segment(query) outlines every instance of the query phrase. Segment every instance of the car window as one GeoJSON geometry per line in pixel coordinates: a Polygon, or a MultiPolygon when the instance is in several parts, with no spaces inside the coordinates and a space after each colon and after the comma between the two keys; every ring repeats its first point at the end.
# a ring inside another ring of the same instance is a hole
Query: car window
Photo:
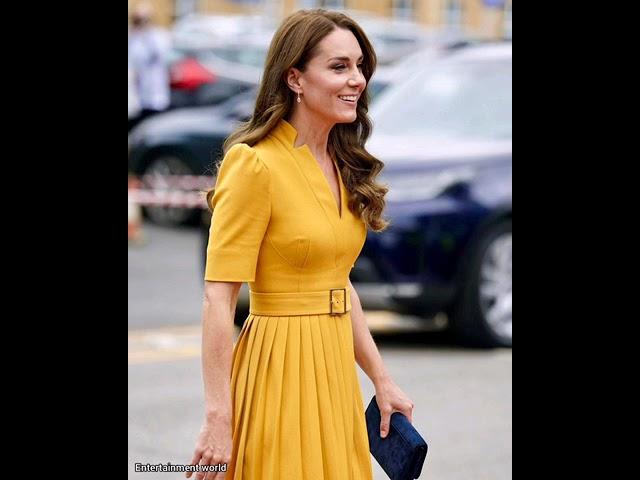
{"type": "Polygon", "coordinates": [[[411,79],[381,95],[372,113],[375,131],[386,135],[402,134],[433,137],[452,138],[510,139],[512,134],[512,73],[511,62],[501,61],[483,61],[485,62],[452,63],[429,67],[428,71],[415,74],[411,79]]]}
{"type": "Polygon", "coordinates": [[[254,67],[263,67],[266,57],[266,49],[242,46],[243,47],[216,47],[201,53],[201,57],[206,60],[212,56],[214,61],[216,57],[226,61],[254,67]]]}

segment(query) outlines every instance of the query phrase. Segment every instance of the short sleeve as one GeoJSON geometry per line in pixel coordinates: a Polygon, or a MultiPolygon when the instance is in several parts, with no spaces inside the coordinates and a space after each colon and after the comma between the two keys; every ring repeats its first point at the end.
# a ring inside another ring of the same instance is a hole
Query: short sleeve
{"type": "Polygon", "coordinates": [[[212,203],[213,211],[210,228],[205,271],[205,280],[247,282],[254,281],[260,247],[270,219],[271,207],[270,172],[258,157],[254,149],[245,144],[236,144],[229,149],[222,162],[217,177],[212,203]]]}

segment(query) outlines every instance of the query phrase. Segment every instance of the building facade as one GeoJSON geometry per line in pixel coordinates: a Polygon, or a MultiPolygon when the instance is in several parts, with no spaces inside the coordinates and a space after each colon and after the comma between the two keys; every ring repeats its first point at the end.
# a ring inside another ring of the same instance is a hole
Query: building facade
{"type": "Polygon", "coordinates": [[[167,27],[177,18],[189,13],[234,14],[269,13],[282,18],[298,9],[315,8],[332,8],[356,10],[386,17],[412,20],[427,27],[457,29],[477,38],[511,38],[511,20],[512,0],[152,0],[129,0],[129,11],[137,3],[144,1],[155,6],[155,21],[167,27]]]}

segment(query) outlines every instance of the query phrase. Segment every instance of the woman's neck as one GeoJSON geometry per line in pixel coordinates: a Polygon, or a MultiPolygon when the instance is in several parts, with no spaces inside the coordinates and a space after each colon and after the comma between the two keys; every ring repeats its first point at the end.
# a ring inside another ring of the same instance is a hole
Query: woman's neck
{"type": "Polygon", "coordinates": [[[328,124],[317,121],[309,117],[298,111],[293,113],[290,120],[286,120],[297,130],[297,136],[294,142],[294,147],[300,147],[305,143],[318,162],[325,164],[331,160],[327,147],[329,134],[334,124],[328,124]]]}

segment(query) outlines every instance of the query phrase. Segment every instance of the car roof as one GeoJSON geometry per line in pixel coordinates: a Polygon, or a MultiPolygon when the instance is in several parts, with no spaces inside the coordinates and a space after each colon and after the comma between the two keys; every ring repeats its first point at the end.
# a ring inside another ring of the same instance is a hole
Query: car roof
{"type": "Polygon", "coordinates": [[[447,60],[464,62],[473,61],[511,60],[512,56],[512,46],[511,42],[493,42],[491,43],[474,43],[454,50],[447,56],[447,60]]]}

